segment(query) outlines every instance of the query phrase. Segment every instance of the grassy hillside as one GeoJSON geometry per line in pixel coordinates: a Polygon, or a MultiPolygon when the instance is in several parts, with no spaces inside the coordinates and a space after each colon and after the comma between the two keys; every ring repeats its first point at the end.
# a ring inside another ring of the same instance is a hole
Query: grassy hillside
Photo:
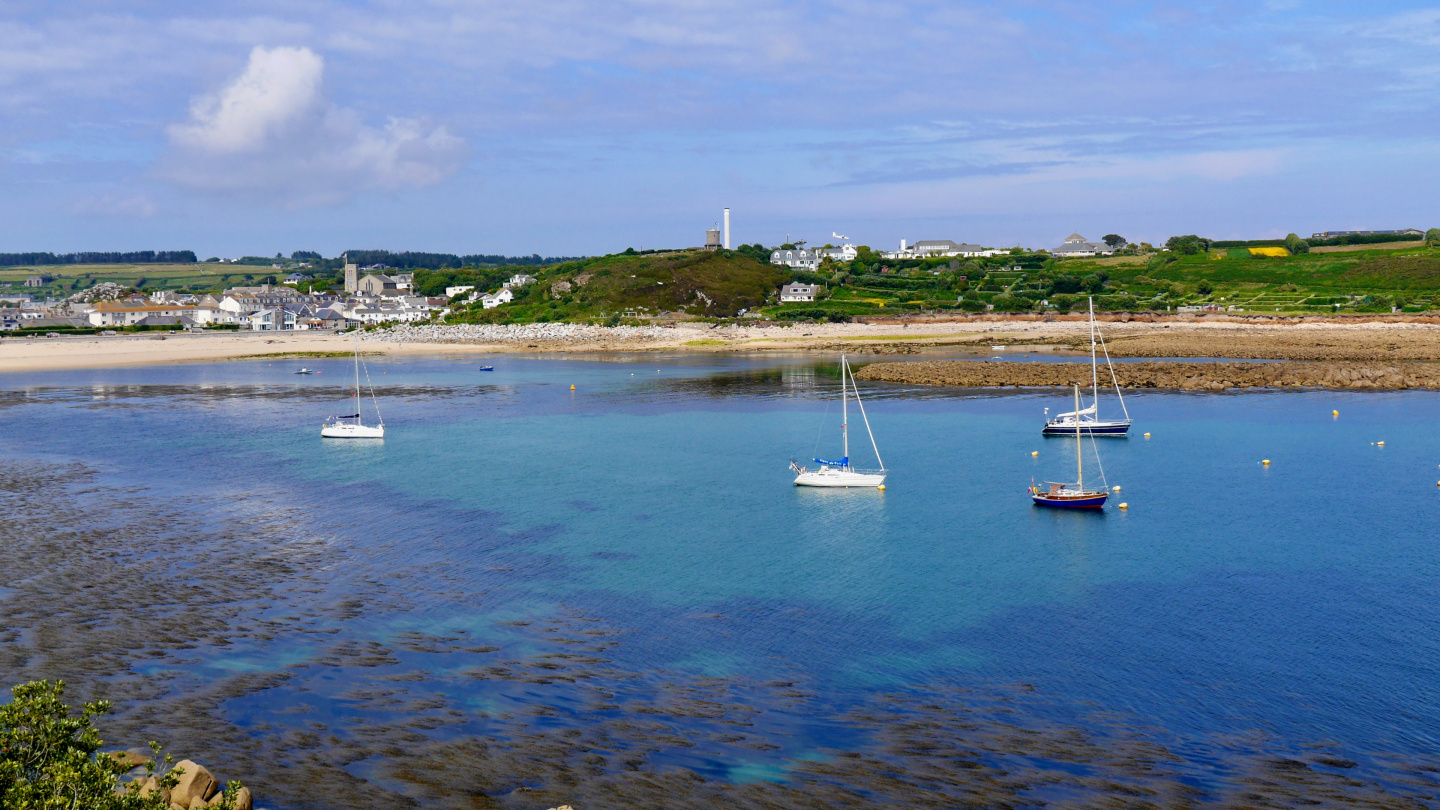
{"type": "Polygon", "coordinates": [[[0,284],[11,283],[10,291],[31,293],[41,298],[48,295],[62,297],[102,282],[111,282],[148,291],[163,289],[194,291],[218,291],[228,287],[258,284],[268,277],[282,278],[291,271],[252,266],[211,263],[169,264],[62,265],[38,267],[12,267],[0,269],[0,284]],[[33,276],[49,277],[51,281],[41,288],[20,288],[21,283],[33,276]]]}
{"type": "Polygon", "coordinates": [[[1235,251],[1215,251],[1189,256],[1106,261],[1074,260],[1060,263],[1056,269],[1081,274],[1106,272],[1111,289],[1124,289],[1137,298],[1153,299],[1157,294],[1164,303],[1222,303],[1256,310],[1305,311],[1333,310],[1376,311],[1399,306],[1411,311],[1440,308],[1440,249],[1416,247],[1402,250],[1379,249],[1303,254],[1281,257],[1238,256],[1235,251]]]}
{"type": "Polygon", "coordinates": [[[790,277],[784,270],[732,251],[678,251],[647,254],[625,253],[561,264],[532,273],[540,280],[519,290],[514,302],[486,311],[477,303],[447,318],[448,322],[600,321],[659,315],[663,312],[680,312],[700,316],[728,316],[763,305],[790,277]]]}

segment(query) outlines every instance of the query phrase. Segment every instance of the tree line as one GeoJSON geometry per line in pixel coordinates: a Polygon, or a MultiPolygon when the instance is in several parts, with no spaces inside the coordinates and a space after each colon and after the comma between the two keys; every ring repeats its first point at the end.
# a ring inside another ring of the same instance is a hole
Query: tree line
{"type": "Polygon", "coordinates": [[[399,269],[421,269],[430,270],[459,269],[465,267],[530,266],[553,265],[586,257],[543,257],[538,254],[515,257],[493,254],[458,255],[454,254],[405,251],[401,252],[391,252],[387,250],[351,250],[344,253],[349,262],[364,266],[380,264],[399,269]]]}
{"type": "Polygon", "coordinates": [[[60,254],[46,252],[0,253],[0,266],[12,267],[19,266],[109,264],[197,263],[196,253],[189,250],[174,251],[96,252],[83,252],[60,254]]]}

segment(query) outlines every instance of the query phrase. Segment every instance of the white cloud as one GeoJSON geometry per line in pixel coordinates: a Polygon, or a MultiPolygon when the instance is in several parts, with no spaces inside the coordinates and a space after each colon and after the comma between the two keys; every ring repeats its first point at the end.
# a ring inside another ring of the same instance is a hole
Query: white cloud
{"type": "Polygon", "coordinates": [[[162,175],[185,188],[222,194],[277,197],[287,207],[336,204],[364,191],[393,191],[439,183],[456,172],[465,161],[466,143],[443,128],[408,118],[392,118],[380,129],[365,124],[355,112],[329,103],[323,91],[324,58],[303,47],[253,48],[245,71],[218,93],[194,100],[189,121],[169,128],[174,153],[163,163],[162,175]]]}

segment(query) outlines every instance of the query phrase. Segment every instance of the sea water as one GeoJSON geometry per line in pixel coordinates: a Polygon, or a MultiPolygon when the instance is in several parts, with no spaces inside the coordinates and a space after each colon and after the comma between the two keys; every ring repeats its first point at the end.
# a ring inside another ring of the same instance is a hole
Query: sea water
{"type": "MultiPolygon", "coordinates": [[[[1044,409],[1071,410],[1069,394],[930,389],[863,383],[865,413],[889,476],[885,491],[796,489],[788,462],[840,456],[839,374],[835,362],[792,357],[610,355],[577,359],[511,357],[370,359],[366,370],[378,396],[360,400],[368,424],[379,408],[388,431],[383,441],[321,440],[321,421],[355,408],[350,360],[304,360],[316,375],[293,375],[302,362],[281,360],[5,376],[2,444],[9,458],[75,459],[164,503],[206,495],[195,522],[240,520],[249,503],[282,504],[301,517],[287,533],[322,543],[335,554],[315,588],[288,590],[274,612],[317,610],[356,595],[385,594],[392,607],[319,622],[329,637],[391,645],[410,634],[458,632],[516,654],[543,644],[512,629],[576,614],[599,619],[624,640],[606,652],[615,669],[665,677],[801,682],[835,716],[874,693],[917,687],[1022,684],[1048,697],[1041,711],[1080,725],[1095,710],[1156,730],[1181,747],[1252,734],[1285,751],[1321,743],[1363,756],[1429,757],[1440,725],[1440,445],[1433,428],[1440,396],[1430,392],[1135,393],[1127,397],[1133,435],[1082,441],[1086,486],[1117,487],[1101,513],[1037,509],[1025,491],[1031,482],[1075,480],[1075,440],[1040,437],[1044,409]]],[[[867,730],[821,715],[785,718],[779,754],[743,760],[672,760],[721,779],[784,779],[784,763],[831,747],[864,747],[867,730]]],[[[204,680],[294,669],[317,656],[310,640],[254,639],[147,666],[204,680]]],[[[446,677],[475,664],[464,655],[437,656],[399,651],[399,664],[445,682],[447,698],[482,717],[517,709],[533,698],[483,679],[460,687],[446,677]]],[[[270,729],[287,724],[282,693],[258,691],[221,707],[237,726],[270,729]]],[[[353,716],[345,677],[314,675],[305,687],[309,719],[353,716]]],[[[871,467],[875,453],[853,400],[848,415],[851,460],[871,467]]],[[[483,733],[484,722],[470,720],[446,734],[483,733]]],[[[1101,416],[1119,415],[1114,397],[1103,398],[1101,416]]]]}

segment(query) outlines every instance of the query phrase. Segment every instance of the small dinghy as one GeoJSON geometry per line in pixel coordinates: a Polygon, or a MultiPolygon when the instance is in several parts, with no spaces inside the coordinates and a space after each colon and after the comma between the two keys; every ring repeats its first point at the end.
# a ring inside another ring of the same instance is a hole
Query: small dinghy
{"type": "Polygon", "coordinates": [[[306,375],[314,373],[306,367],[301,369],[294,372],[296,374],[304,374],[306,375]]]}
{"type": "Polygon", "coordinates": [[[477,370],[484,372],[491,372],[495,370],[493,366],[486,365],[481,367],[477,370]]]}

